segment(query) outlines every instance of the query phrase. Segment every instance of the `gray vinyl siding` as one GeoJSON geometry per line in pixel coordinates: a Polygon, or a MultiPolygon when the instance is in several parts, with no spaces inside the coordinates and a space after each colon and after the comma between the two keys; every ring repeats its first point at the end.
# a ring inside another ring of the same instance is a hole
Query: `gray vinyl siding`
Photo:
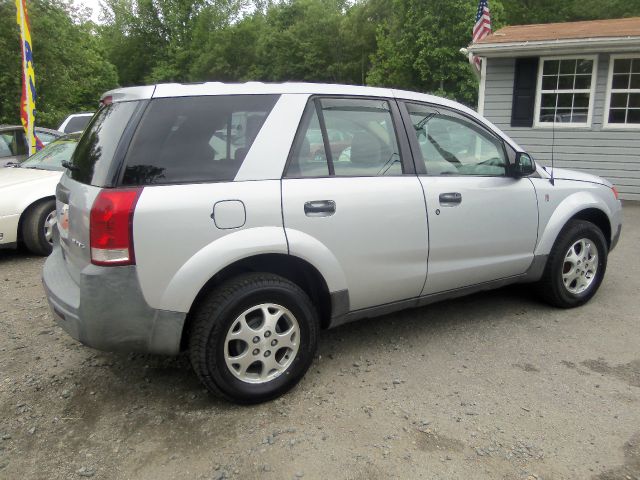
{"type": "MultiPolygon", "coordinates": [[[[620,130],[602,129],[604,118],[605,98],[610,54],[599,54],[592,123],[590,128],[555,128],[554,164],[558,167],[579,170],[606,178],[616,185],[623,199],[630,200],[640,200],[640,130],[620,130]]],[[[549,128],[522,128],[510,126],[515,62],[514,58],[489,58],[487,62],[484,109],[484,116],[506,133],[543,165],[550,165],[551,161],[553,130],[549,128]]]]}

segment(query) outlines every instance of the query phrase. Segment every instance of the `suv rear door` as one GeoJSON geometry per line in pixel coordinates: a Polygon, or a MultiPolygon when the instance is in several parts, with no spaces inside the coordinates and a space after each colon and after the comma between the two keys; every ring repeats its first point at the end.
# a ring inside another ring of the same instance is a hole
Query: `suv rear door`
{"type": "Polygon", "coordinates": [[[348,288],[351,311],[416,297],[421,293],[426,275],[428,235],[422,187],[413,169],[405,133],[397,135],[400,118],[395,101],[379,98],[316,97],[309,101],[293,146],[282,183],[283,217],[290,250],[293,255],[310,237],[312,243],[319,242],[321,248],[329,250],[343,270],[348,288]]]}

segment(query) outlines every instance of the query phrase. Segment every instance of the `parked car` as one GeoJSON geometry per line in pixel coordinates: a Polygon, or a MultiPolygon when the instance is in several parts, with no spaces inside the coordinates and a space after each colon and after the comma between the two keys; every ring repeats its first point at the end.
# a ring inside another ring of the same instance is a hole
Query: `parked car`
{"type": "MultiPolygon", "coordinates": [[[[19,163],[28,157],[28,144],[23,126],[9,125],[2,125],[0,128],[0,167],[4,166],[11,163],[19,163]]],[[[64,135],[58,131],[40,127],[35,127],[35,131],[37,136],[45,146],[52,141],[64,135]]]]}
{"type": "Polygon", "coordinates": [[[69,115],[58,128],[59,131],[65,133],[71,133],[76,132],[83,131],[93,116],[95,112],[84,112],[82,113],[77,113],[69,115]]]}
{"type": "Polygon", "coordinates": [[[580,306],[593,297],[604,278],[608,253],[615,247],[621,232],[621,204],[612,183],[592,175],[556,168],[553,178],[505,134],[470,109],[449,100],[413,92],[341,85],[207,83],[194,85],[173,84],[119,89],[105,94],[102,107],[83,136],[56,191],[57,220],[53,252],[44,265],[43,282],[55,319],[73,337],[97,349],[138,351],[173,355],[188,348],[194,370],[209,390],[241,403],[267,401],[292,388],[312,363],[320,329],[518,282],[534,282],[549,303],[564,308],[580,306]],[[341,132],[336,141],[349,143],[336,162],[327,131],[341,132]],[[310,155],[320,129],[325,155],[310,155]],[[252,125],[227,136],[239,116],[252,125]]]}
{"type": "Polygon", "coordinates": [[[0,169],[0,248],[16,247],[19,243],[23,243],[33,253],[40,255],[47,255],[51,252],[53,228],[56,219],[55,212],[55,190],[63,171],[62,162],[70,159],[79,139],[79,133],[57,139],[22,163],[15,166],[0,169]]]}
{"type": "MultiPolygon", "coordinates": [[[[330,142],[330,147],[334,161],[339,159],[343,152],[349,148],[351,139],[344,133],[337,130],[327,130],[327,137],[330,142]]],[[[310,155],[315,161],[326,162],[325,153],[325,149],[321,130],[319,128],[314,130],[310,129],[307,132],[305,138],[310,142],[310,155]]]]}

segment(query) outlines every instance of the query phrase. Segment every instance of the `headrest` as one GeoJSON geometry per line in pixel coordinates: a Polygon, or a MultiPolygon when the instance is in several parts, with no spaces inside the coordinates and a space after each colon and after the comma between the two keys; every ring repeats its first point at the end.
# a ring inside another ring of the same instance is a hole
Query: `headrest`
{"type": "Polygon", "coordinates": [[[265,115],[252,115],[247,117],[246,124],[246,137],[245,144],[249,144],[253,142],[258,134],[263,123],[265,119],[265,115]]]}
{"type": "Polygon", "coordinates": [[[353,165],[379,165],[383,162],[382,157],[382,145],[380,140],[373,134],[366,132],[359,132],[353,136],[351,145],[350,160],[353,165]]]}

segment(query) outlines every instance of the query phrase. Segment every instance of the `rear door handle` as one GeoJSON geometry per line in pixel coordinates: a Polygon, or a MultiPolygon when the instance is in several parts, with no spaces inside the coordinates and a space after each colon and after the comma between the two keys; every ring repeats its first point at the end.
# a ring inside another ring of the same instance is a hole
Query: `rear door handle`
{"type": "Polygon", "coordinates": [[[306,216],[311,217],[324,217],[333,215],[336,211],[336,205],[334,201],[330,200],[317,200],[315,201],[311,201],[305,202],[304,207],[304,211],[306,216]]]}
{"type": "Polygon", "coordinates": [[[449,192],[447,193],[443,193],[439,195],[439,201],[441,206],[456,206],[462,203],[462,195],[457,192],[449,192]]]}

